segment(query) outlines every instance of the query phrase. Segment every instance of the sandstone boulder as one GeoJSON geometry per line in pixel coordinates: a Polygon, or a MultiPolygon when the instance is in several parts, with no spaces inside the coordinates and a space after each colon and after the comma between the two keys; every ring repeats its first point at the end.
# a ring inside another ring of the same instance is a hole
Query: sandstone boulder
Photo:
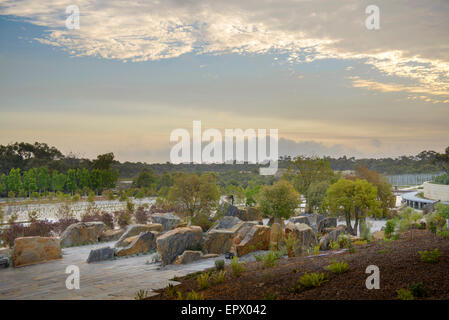
{"type": "Polygon", "coordinates": [[[323,232],[325,228],[332,228],[337,227],[337,218],[333,217],[326,217],[322,219],[321,218],[317,225],[317,229],[319,233],[321,233],[323,232]]]}
{"type": "Polygon", "coordinates": [[[125,231],[125,229],[111,229],[104,231],[100,236],[99,240],[102,242],[116,241],[122,236],[125,231]]]}
{"type": "Polygon", "coordinates": [[[171,264],[176,258],[186,250],[194,250],[200,247],[202,242],[202,231],[201,227],[197,226],[191,226],[189,227],[178,228],[169,231],[157,238],[157,248],[163,265],[171,264]]]}
{"type": "Polygon", "coordinates": [[[115,252],[113,248],[107,247],[103,247],[105,248],[94,249],[90,251],[87,261],[87,263],[97,262],[107,260],[111,260],[114,258],[115,252]]]}
{"type": "Polygon", "coordinates": [[[155,214],[151,215],[151,218],[154,223],[161,224],[163,228],[164,231],[170,230],[177,227],[181,224],[181,219],[177,216],[171,213],[166,213],[162,214],[155,214]]]}
{"type": "Polygon", "coordinates": [[[245,221],[257,221],[262,219],[262,213],[257,208],[251,207],[249,207],[245,210],[238,210],[237,217],[242,220],[245,221]]]}
{"type": "Polygon", "coordinates": [[[274,245],[274,246],[281,242],[283,238],[283,231],[280,224],[278,223],[273,223],[272,227],[271,225],[270,236],[270,245],[274,245]]]}
{"type": "Polygon", "coordinates": [[[34,264],[48,261],[62,258],[61,248],[59,239],[54,237],[37,237],[21,237],[15,239],[13,248],[12,253],[12,258],[13,266],[16,267],[34,264]]]}
{"type": "Polygon", "coordinates": [[[288,222],[285,229],[285,234],[286,236],[292,233],[298,240],[297,247],[300,252],[303,248],[315,246],[316,242],[316,236],[313,229],[308,225],[304,223],[296,223],[288,222]]]}
{"type": "Polygon", "coordinates": [[[92,222],[81,222],[70,225],[62,234],[60,240],[60,244],[62,247],[77,246],[90,243],[95,243],[99,241],[101,234],[108,228],[103,222],[97,221],[92,222]]]}
{"type": "Polygon", "coordinates": [[[310,219],[306,216],[295,216],[297,217],[292,217],[287,221],[294,223],[294,224],[299,223],[301,223],[306,224],[310,226],[311,224],[310,219]]]}
{"type": "Polygon", "coordinates": [[[128,239],[130,238],[138,235],[142,232],[153,231],[161,232],[163,228],[161,224],[155,223],[151,224],[133,224],[128,226],[125,231],[120,237],[118,241],[113,245],[117,248],[120,247],[127,246],[135,239],[128,239]]]}
{"type": "Polygon", "coordinates": [[[270,242],[270,232],[271,228],[267,226],[257,225],[253,225],[244,238],[236,247],[236,252],[238,256],[242,256],[254,250],[268,250],[270,242]]]}
{"type": "Polygon", "coordinates": [[[183,254],[178,256],[175,261],[174,264],[186,264],[194,261],[199,260],[203,258],[203,253],[200,251],[187,250],[183,252],[183,254]]]}
{"type": "Polygon", "coordinates": [[[325,250],[329,249],[330,241],[338,241],[338,239],[340,235],[345,233],[346,229],[346,226],[342,225],[337,226],[339,227],[330,228],[326,228],[326,234],[320,238],[319,244],[320,246],[320,250],[325,250]]]}
{"type": "Polygon", "coordinates": [[[137,236],[135,238],[128,246],[120,248],[116,250],[116,255],[120,257],[120,256],[124,256],[143,253],[156,249],[156,236],[152,231],[147,231],[141,233],[137,236]]]}

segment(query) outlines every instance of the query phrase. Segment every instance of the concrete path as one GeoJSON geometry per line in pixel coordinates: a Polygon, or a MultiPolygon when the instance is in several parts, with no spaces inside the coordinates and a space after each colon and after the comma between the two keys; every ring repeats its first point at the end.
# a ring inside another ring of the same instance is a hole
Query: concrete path
{"type": "Polygon", "coordinates": [[[185,265],[172,265],[161,268],[160,263],[150,263],[154,255],[150,254],[88,264],[86,260],[91,249],[109,246],[113,247],[113,242],[71,248],[63,248],[63,259],[40,264],[16,268],[10,267],[6,269],[0,269],[0,299],[90,299],[134,299],[136,292],[141,289],[146,290],[165,288],[169,283],[177,284],[169,279],[181,276],[206,269],[214,266],[214,262],[217,258],[202,260],[185,265]],[[67,290],[65,282],[68,276],[65,272],[68,265],[77,265],[80,270],[80,289],[67,290]]]}

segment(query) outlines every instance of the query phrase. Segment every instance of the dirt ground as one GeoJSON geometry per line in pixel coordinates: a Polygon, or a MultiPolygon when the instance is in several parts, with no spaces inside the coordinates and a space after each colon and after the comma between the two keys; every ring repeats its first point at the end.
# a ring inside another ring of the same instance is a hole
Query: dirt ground
{"type": "MultiPolygon", "coordinates": [[[[262,262],[250,262],[245,264],[246,271],[239,277],[234,276],[229,265],[226,266],[226,280],[220,284],[212,284],[210,288],[199,291],[196,277],[188,276],[178,279],[182,283],[175,287],[184,295],[192,290],[203,294],[206,300],[227,300],[240,299],[244,300],[269,299],[333,300],[382,299],[397,299],[397,289],[407,288],[412,284],[420,282],[426,287],[428,296],[420,299],[449,299],[449,239],[439,239],[426,230],[414,230],[412,240],[410,232],[402,234],[400,239],[386,243],[382,241],[372,242],[364,246],[355,246],[355,253],[345,252],[335,255],[336,250],[327,256],[299,257],[278,260],[278,266],[264,269],[262,262]],[[325,272],[330,280],[319,287],[295,292],[291,290],[305,272],[325,272]],[[364,273],[369,265],[377,265],[380,270],[380,289],[367,290],[365,282],[370,274],[364,273]],[[443,253],[436,264],[428,263],[422,261],[418,251],[435,249],[436,247],[443,253]],[[336,260],[340,261],[345,260],[349,265],[349,269],[346,273],[334,274],[324,268],[336,260]]],[[[149,299],[177,299],[170,296],[163,290],[159,290],[160,294],[149,299]]]]}

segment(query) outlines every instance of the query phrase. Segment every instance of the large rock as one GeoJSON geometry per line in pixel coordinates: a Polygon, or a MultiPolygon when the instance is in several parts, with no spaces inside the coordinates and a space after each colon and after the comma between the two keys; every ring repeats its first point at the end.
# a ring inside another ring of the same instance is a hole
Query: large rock
{"type": "Polygon", "coordinates": [[[136,237],[132,243],[125,247],[120,248],[116,250],[116,255],[120,257],[121,256],[126,256],[136,254],[145,253],[152,250],[156,250],[156,237],[155,233],[150,231],[146,231],[141,233],[136,237]]]}
{"type": "Polygon", "coordinates": [[[270,236],[270,245],[272,246],[276,246],[282,241],[283,237],[283,231],[281,225],[278,223],[273,223],[272,227],[271,225],[270,236]]]}
{"type": "Polygon", "coordinates": [[[257,209],[253,207],[249,207],[245,210],[238,210],[237,217],[244,221],[257,221],[262,219],[262,213],[257,209]]]}
{"type": "Polygon", "coordinates": [[[294,223],[292,224],[298,223],[302,223],[306,224],[310,226],[311,224],[311,219],[310,219],[306,216],[295,216],[297,217],[292,217],[287,221],[294,223]]]}
{"type": "Polygon", "coordinates": [[[21,237],[15,239],[12,254],[13,267],[29,265],[48,261],[62,258],[61,248],[59,239],[54,237],[21,237]]]}
{"type": "Polygon", "coordinates": [[[60,243],[62,247],[77,246],[90,243],[95,243],[99,241],[101,234],[108,228],[103,222],[97,221],[93,222],[81,222],[73,224],[66,228],[66,230],[62,233],[60,243]]]}
{"type": "Polygon", "coordinates": [[[111,229],[104,231],[100,236],[99,240],[102,242],[116,241],[124,234],[125,230],[126,229],[111,229]]]}
{"type": "Polygon", "coordinates": [[[326,217],[322,219],[321,218],[317,225],[317,229],[319,233],[321,233],[323,232],[325,228],[332,228],[337,227],[337,218],[335,217],[326,217]]]}
{"type": "Polygon", "coordinates": [[[187,227],[177,228],[173,230],[167,232],[159,237],[156,242],[158,251],[163,265],[171,264],[176,258],[186,250],[194,250],[201,247],[202,239],[202,231],[201,227],[197,226],[191,226],[187,227]]]}
{"type": "Polygon", "coordinates": [[[239,209],[235,206],[233,205],[229,205],[226,210],[225,216],[230,216],[237,217],[239,213],[239,209]]]}
{"type": "Polygon", "coordinates": [[[177,216],[171,213],[167,213],[163,214],[155,214],[151,215],[151,220],[155,223],[161,224],[163,228],[165,231],[173,229],[179,226],[181,222],[181,219],[177,216]]]}
{"type": "Polygon", "coordinates": [[[130,225],[127,227],[125,232],[121,235],[119,239],[114,245],[116,248],[120,247],[127,246],[134,240],[133,238],[130,242],[129,238],[136,236],[143,232],[151,231],[155,231],[159,232],[163,230],[162,224],[155,223],[151,224],[134,224],[130,225]]]}
{"type": "Polygon", "coordinates": [[[103,247],[105,248],[94,249],[90,251],[87,261],[87,263],[97,262],[107,260],[111,260],[113,259],[115,254],[115,250],[113,248],[107,247],[103,247]]]}
{"type": "Polygon", "coordinates": [[[346,230],[346,226],[342,225],[337,226],[339,227],[330,228],[326,228],[326,233],[325,235],[321,237],[319,242],[320,250],[325,250],[329,249],[330,241],[332,241],[336,242],[341,234],[344,234],[346,230]]]}
{"type": "Polygon", "coordinates": [[[218,224],[206,233],[203,239],[203,249],[208,253],[222,254],[223,253],[230,252],[233,244],[233,241],[241,227],[247,224],[239,219],[240,218],[230,216],[226,216],[218,221],[218,224]]]}
{"type": "Polygon", "coordinates": [[[201,251],[185,250],[182,255],[178,256],[175,261],[174,264],[185,264],[202,259],[203,258],[203,254],[201,251]]]}
{"type": "Polygon", "coordinates": [[[298,240],[297,246],[299,251],[303,248],[313,247],[316,243],[316,236],[313,229],[308,225],[304,223],[296,223],[288,222],[284,232],[286,236],[292,233],[298,240]]]}
{"type": "Polygon", "coordinates": [[[242,256],[254,250],[268,250],[270,242],[270,232],[271,228],[267,226],[259,225],[255,225],[251,227],[251,228],[244,238],[236,247],[236,252],[238,256],[242,256]]]}

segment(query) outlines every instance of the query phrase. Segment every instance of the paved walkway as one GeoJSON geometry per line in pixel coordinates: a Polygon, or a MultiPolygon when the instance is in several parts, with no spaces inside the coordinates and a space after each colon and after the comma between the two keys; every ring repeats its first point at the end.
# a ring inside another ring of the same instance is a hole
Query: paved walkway
{"type": "Polygon", "coordinates": [[[40,264],[16,268],[10,267],[6,269],[0,269],[0,299],[134,299],[136,292],[141,289],[146,290],[165,288],[169,283],[174,283],[170,279],[206,269],[214,266],[215,259],[202,260],[185,265],[172,265],[162,268],[159,263],[148,263],[154,258],[151,254],[87,264],[86,260],[91,249],[107,246],[113,246],[113,242],[71,248],[63,248],[63,259],[40,264]],[[66,267],[70,265],[77,265],[80,270],[80,289],[67,290],[65,283],[69,274],[65,273],[66,267]]]}

